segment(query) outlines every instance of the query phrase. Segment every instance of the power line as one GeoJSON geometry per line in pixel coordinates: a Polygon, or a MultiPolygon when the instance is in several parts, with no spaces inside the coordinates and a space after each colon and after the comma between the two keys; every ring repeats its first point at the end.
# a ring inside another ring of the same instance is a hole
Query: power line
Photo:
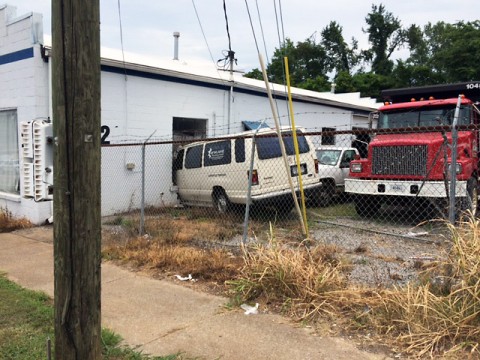
{"type": "Polygon", "coordinates": [[[203,37],[211,58],[212,61],[215,65],[215,61],[214,59],[210,48],[204,31],[201,20],[200,19],[196,6],[194,0],[192,0],[192,4],[198,21],[202,34],[203,37]]]}
{"type": "Polygon", "coordinates": [[[235,53],[236,52],[232,51],[231,44],[231,37],[230,35],[228,19],[226,5],[226,0],[223,0],[223,6],[226,25],[226,28],[228,40],[228,51],[224,54],[224,58],[218,60],[217,64],[223,61],[223,68],[225,69],[229,68],[231,72],[233,69],[233,63],[237,64],[237,60],[235,57],[235,53]]]}
{"type": "MultiPolygon", "coordinates": [[[[274,4],[275,16],[277,32],[277,34],[279,42],[279,49],[283,49],[283,53],[284,57],[286,56],[285,45],[284,31],[283,24],[283,15],[281,9],[281,4],[280,0],[278,0],[279,2],[280,14],[280,18],[282,26],[282,41],[280,37],[279,16],[277,11],[276,0],[273,0],[274,4]]],[[[282,61],[283,67],[282,77],[284,89],[286,96],[288,92],[286,84],[286,76],[287,70],[286,72],[285,62],[282,61]]],[[[288,118],[288,122],[291,127],[291,122],[292,120],[289,113],[287,110],[288,118]]],[[[287,109],[288,110],[289,105],[288,101],[285,105],[286,105],[287,109]]],[[[278,109],[278,104],[277,107],[278,109]]]]}
{"type": "Polygon", "coordinates": [[[264,45],[265,57],[266,55],[267,63],[269,63],[270,62],[266,45],[266,42],[264,34],[263,25],[261,18],[261,16],[258,4],[258,0],[256,0],[256,7],[259,21],[262,37],[262,38],[264,45]]]}
{"type": "Polygon", "coordinates": [[[231,50],[231,40],[229,31],[229,27],[227,13],[226,6],[226,2],[227,1],[223,0],[223,5],[224,13],[226,24],[226,29],[228,38],[229,50],[230,52],[231,50]]]}
{"type": "Polygon", "coordinates": [[[260,54],[260,52],[259,48],[258,43],[255,32],[252,19],[249,8],[247,0],[245,0],[246,7],[248,15],[251,28],[253,37],[254,37],[254,40],[256,48],[258,54],[260,54]]]}
{"type": "Polygon", "coordinates": [[[127,76],[126,67],[124,50],[123,33],[122,21],[121,12],[121,0],[119,0],[117,1],[119,20],[120,38],[121,46],[122,58],[125,80],[127,80],[127,76]]]}

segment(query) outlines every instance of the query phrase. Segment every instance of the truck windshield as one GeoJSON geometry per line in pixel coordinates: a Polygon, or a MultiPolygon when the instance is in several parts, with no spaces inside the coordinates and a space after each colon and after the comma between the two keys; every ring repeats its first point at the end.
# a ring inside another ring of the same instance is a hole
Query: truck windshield
{"type": "MultiPolygon", "coordinates": [[[[398,109],[390,111],[384,111],[379,113],[378,123],[377,128],[382,129],[389,129],[433,126],[446,125],[451,125],[453,121],[455,112],[455,107],[449,106],[447,107],[434,107],[407,109],[398,109]]],[[[460,108],[458,121],[458,125],[468,125],[470,122],[470,114],[471,108],[468,106],[464,106],[460,108]]]]}

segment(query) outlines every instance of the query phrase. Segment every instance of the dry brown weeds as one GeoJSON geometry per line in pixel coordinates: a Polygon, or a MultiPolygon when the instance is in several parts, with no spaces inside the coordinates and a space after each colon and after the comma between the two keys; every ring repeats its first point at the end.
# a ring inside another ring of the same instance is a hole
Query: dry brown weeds
{"type": "Polygon", "coordinates": [[[259,222],[253,225],[255,235],[261,236],[256,246],[243,249],[240,257],[225,250],[207,247],[197,240],[226,241],[241,234],[237,219],[213,219],[194,213],[177,216],[166,216],[160,219],[149,219],[145,225],[150,237],[108,242],[103,251],[104,257],[128,262],[138,267],[166,274],[180,273],[220,284],[228,284],[231,295],[239,301],[256,301],[278,305],[281,310],[300,320],[314,321],[320,317],[334,318],[346,331],[369,334],[410,357],[427,357],[448,356],[454,358],[465,357],[480,358],[480,225],[478,220],[472,219],[455,227],[450,226],[453,240],[445,261],[439,262],[429,267],[418,282],[412,282],[403,287],[390,289],[353,287],[346,279],[351,266],[340,250],[332,246],[316,246],[314,242],[298,241],[296,232],[288,232],[289,222],[280,225],[288,230],[279,231],[274,224],[267,229],[259,222]]]}
{"type": "Polygon", "coordinates": [[[426,355],[433,357],[439,354],[451,355],[458,352],[459,356],[465,356],[465,351],[476,358],[480,357],[479,343],[480,339],[480,221],[471,217],[469,221],[453,226],[449,226],[452,236],[451,248],[445,260],[440,262],[425,272],[423,284],[409,284],[404,288],[385,292],[383,298],[384,306],[376,308],[372,315],[372,321],[380,331],[393,335],[398,342],[406,346],[406,350],[419,356],[426,355]]]}
{"type": "Polygon", "coordinates": [[[31,228],[33,225],[29,220],[23,217],[20,218],[16,217],[7,209],[0,208],[0,232],[8,232],[20,229],[31,228]]]}
{"type": "Polygon", "coordinates": [[[480,356],[480,221],[472,219],[455,227],[450,225],[453,239],[451,249],[445,260],[426,270],[420,282],[393,289],[355,288],[347,282],[344,274],[348,267],[343,265],[341,256],[335,248],[320,246],[308,249],[301,246],[295,248],[282,246],[273,239],[267,246],[261,246],[245,252],[245,264],[240,278],[232,282],[235,290],[248,301],[264,297],[268,301],[280,301],[289,313],[303,319],[313,320],[320,315],[328,315],[337,319],[344,318],[343,324],[351,331],[372,332],[383,337],[386,342],[413,357],[427,356],[432,357],[441,356],[463,357],[467,354],[476,358],[480,356]]]}
{"type": "Polygon", "coordinates": [[[241,265],[242,259],[231,254],[223,250],[207,249],[202,249],[192,246],[178,244],[176,245],[169,244],[154,238],[150,240],[140,237],[129,242],[124,246],[111,244],[103,248],[103,257],[128,263],[134,267],[149,271],[156,271],[158,276],[167,276],[173,274],[191,274],[194,278],[198,279],[223,283],[223,282],[236,276],[238,267],[241,265]]]}

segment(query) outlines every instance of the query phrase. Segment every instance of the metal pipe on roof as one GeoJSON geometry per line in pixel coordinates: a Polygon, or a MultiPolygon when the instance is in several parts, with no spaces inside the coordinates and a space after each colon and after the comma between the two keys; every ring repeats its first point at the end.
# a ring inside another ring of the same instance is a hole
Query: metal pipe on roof
{"type": "Polygon", "coordinates": [[[175,32],[173,33],[174,39],[174,56],[173,60],[179,60],[179,42],[180,32],[175,32]]]}

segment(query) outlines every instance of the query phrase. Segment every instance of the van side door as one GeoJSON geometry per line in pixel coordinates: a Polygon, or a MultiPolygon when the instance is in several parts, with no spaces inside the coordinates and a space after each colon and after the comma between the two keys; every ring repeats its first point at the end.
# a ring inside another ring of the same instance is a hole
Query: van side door
{"type": "Polygon", "coordinates": [[[202,162],[203,144],[201,144],[186,148],[183,173],[181,177],[177,175],[178,186],[181,199],[186,202],[199,202],[199,195],[201,184],[202,162]]]}
{"type": "Polygon", "coordinates": [[[204,158],[204,175],[202,178],[202,184],[199,196],[201,202],[212,202],[212,193],[214,188],[222,188],[227,193],[232,185],[233,178],[231,162],[231,139],[205,143],[203,156],[204,158]]]}

